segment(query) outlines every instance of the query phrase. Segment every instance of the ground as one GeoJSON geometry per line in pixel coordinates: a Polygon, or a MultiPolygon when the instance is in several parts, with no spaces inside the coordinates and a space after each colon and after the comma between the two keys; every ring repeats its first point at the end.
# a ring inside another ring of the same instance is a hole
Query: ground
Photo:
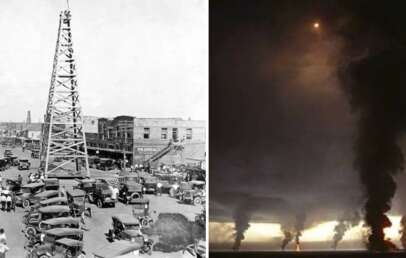
{"type": "MultiPolygon", "coordinates": [[[[111,227],[111,216],[115,214],[124,213],[131,214],[131,208],[119,202],[115,208],[97,208],[94,204],[89,204],[92,210],[92,218],[87,218],[86,225],[90,229],[84,233],[84,249],[88,257],[92,257],[93,252],[108,244],[105,234],[111,227]]],[[[21,222],[22,216],[24,212],[23,208],[17,207],[16,211],[8,213],[0,211],[0,227],[4,228],[6,233],[10,250],[6,256],[18,258],[25,257],[26,253],[23,248],[26,238],[22,232],[23,226],[21,222]]],[[[164,195],[160,196],[150,195],[145,195],[150,201],[150,213],[155,221],[159,213],[180,213],[184,215],[190,220],[194,220],[195,216],[202,211],[202,206],[197,206],[179,203],[177,199],[164,195]]],[[[39,165],[39,160],[30,158],[30,151],[22,152],[21,148],[14,148],[12,153],[20,158],[26,158],[30,160],[32,168],[28,171],[19,171],[15,166],[5,171],[1,172],[1,177],[6,178],[15,179],[20,174],[24,177],[23,185],[27,180],[27,176],[29,172],[36,172],[39,165]]],[[[152,256],[145,255],[152,258],[157,257],[162,257],[169,258],[182,256],[181,252],[175,253],[168,253],[153,252],[152,256]]],[[[99,175],[103,173],[92,168],[90,173],[99,175]]],[[[63,184],[72,184],[72,179],[60,182],[63,184]]],[[[5,148],[0,146],[0,156],[2,156],[5,148]]]]}

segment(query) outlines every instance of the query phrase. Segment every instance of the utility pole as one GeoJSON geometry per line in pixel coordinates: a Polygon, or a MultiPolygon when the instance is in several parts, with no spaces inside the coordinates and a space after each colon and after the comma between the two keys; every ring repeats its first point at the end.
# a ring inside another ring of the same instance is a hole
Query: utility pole
{"type": "Polygon", "coordinates": [[[71,14],[68,8],[60,13],[60,18],[55,53],[47,106],[42,132],[40,159],[40,171],[46,177],[79,177],[90,176],[85,134],[83,130],[82,109],[79,100],[79,96],[77,84],[75,60],[73,54],[71,27],[71,14]]]}

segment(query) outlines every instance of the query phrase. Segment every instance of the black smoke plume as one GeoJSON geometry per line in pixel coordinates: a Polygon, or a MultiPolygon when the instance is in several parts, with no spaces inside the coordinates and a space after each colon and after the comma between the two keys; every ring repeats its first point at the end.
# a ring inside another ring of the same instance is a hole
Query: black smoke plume
{"type": "Polygon", "coordinates": [[[301,212],[296,215],[295,233],[295,239],[296,247],[299,248],[300,248],[300,238],[302,235],[302,230],[303,232],[306,217],[304,212],[301,212]]]}
{"type": "Polygon", "coordinates": [[[398,49],[390,48],[390,50],[377,50],[360,60],[355,61],[348,65],[346,70],[350,76],[344,87],[349,95],[353,109],[358,114],[357,137],[354,147],[355,151],[355,166],[359,173],[361,183],[363,184],[366,200],[364,207],[365,211],[365,221],[370,229],[367,246],[369,250],[386,251],[395,247],[392,243],[385,239],[384,228],[390,227],[391,223],[386,214],[390,210],[391,202],[396,190],[396,184],[393,177],[403,170],[404,159],[402,151],[398,144],[399,139],[404,133],[406,129],[406,79],[405,75],[406,63],[405,49],[398,49]]]}
{"type": "Polygon", "coordinates": [[[398,232],[402,235],[401,236],[400,240],[404,250],[406,251],[406,216],[402,216],[402,218],[400,222],[400,232],[398,232]]]}
{"type": "Polygon", "coordinates": [[[338,222],[334,229],[335,233],[333,239],[333,249],[337,249],[338,244],[343,238],[346,232],[353,227],[359,224],[360,220],[360,214],[357,212],[352,213],[354,214],[348,215],[344,215],[338,222]]]}
{"type": "Polygon", "coordinates": [[[246,231],[250,226],[249,221],[250,223],[251,215],[252,201],[250,201],[250,198],[246,198],[238,205],[233,214],[233,218],[235,223],[235,241],[232,248],[235,252],[239,250],[241,245],[241,241],[244,240],[245,236],[244,235],[246,231]]]}
{"type": "Polygon", "coordinates": [[[284,239],[282,241],[281,246],[281,250],[285,250],[287,245],[293,240],[293,235],[292,230],[284,226],[281,228],[284,235],[284,239]]]}

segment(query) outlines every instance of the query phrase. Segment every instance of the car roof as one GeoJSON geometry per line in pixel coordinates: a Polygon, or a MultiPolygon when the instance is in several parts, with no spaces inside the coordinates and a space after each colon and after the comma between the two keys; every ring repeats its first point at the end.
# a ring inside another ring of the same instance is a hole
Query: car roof
{"type": "Polygon", "coordinates": [[[118,214],[111,217],[114,219],[116,219],[124,224],[135,225],[139,224],[139,220],[131,215],[127,214],[118,214]]]}
{"type": "Polygon", "coordinates": [[[62,217],[54,218],[42,221],[42,223],[44,223],[50,225],[70,224],[74,224],[78,225],[79,224],[79,220],[80,219],[69,216],[70,217],[62,217]]]}
{"type": "Polygon", "coordinates": [[[37,194],[34,195],[37,197],[46,197],[56,194],[58,194],[58,190],[47,190],[42,192],[41,192],[37,194]]]}
{"type": "Polygon", "coordinates": [[[106,258],[112,258],[126,254],[137,250],[141,248],[141,244],[137,242],[133,242],[121,240],[119,240],[104,246],[99,251],[94,253],[95,255],[106,258]]]}
{"type": "Polygon", "coordinates": [[[129,200],[129,204],[145,204],[149,203],[149,199],[145,198],[141,198],[137,199],[133,199],[129,200]]]}
{"type": "Polygon", "coordinates": [[[81,241],[68,238],[63,238],[58,240],[55,242],[61,244],[71,247],[81,247],[83,246],[83,242],[81,241]]]}
{"type": "Polygon", "coordinates": [[[82,190],[78,189],[69,189],[68,188],[67,193],[74,197],[83,196],[87,195],[86,194],[86,192],[82,190]]]}
{"type": "Polygon", "coordinates": [[[24,188],[34,188],[44,186],[44,183],[40,182],[36,182],[38,183],[32,183],[21,186],[24,188]]]}
{"type": "Polygon", "coordinates": [[[93,183],[97,181],[93,178],[87,178],[85,179],[77,180],[78,182],[85,183],[93,183]]]}
{"type": "Polygon", "coordinates": [[[74,235],[78,234],[79,235],[83,235],[83,230],[76,228],[54,228],[45,231],[45,234],[48,234],[57,236],[70,235],[74,235]]]}
{"type": "Polygon", "coordinates": [[[54,197],[52,198],[41,201],[40,200],[40,204],[46,205],[47,204],[58,202],[63,202],[67,203],[67,198],[65,197],[54,197]]]}
{"type": "Polygon", "coordinates": [[[64,205],[52,205],[50,206],[42,207],[38,209],[39,212],[44,213],[48,213],[65,212],[70,212],[70,208],[68,206],[64,205]]]}
{"type": "Polygon", "coordinates": [[[204,181],[194,180],[190,181],[189,182],[189,183],[194,184],[200,185],[204,185],[206,183],[204,181]]]}

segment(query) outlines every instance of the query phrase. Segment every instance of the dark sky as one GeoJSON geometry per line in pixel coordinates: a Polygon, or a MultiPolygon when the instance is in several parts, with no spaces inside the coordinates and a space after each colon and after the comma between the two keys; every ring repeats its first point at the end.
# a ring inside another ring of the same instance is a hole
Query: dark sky
{"type": "Polygon", "coordinates": [[[357,134],[356,127],[357,113],[352,111],[345,82],[352,77],[345,72],[349,63],[385,51],[397,51],[402,54],[406,53],[404,47],[406,40],[406,22],[405,7],[400,5],[403,1],[331,1],[327,0],[315,1],[304,0],[298,1],[281,0],[267,1],[216,0],[210,2],[209,78],[210,156],[210,216],[212,221],[226,220],[231,222],[233,212],[241,205],[245,205],[248,197],[252,221],[265,221],[280,222],[300,211],[306,212],[307,223],[338,218],[347,210],[361,209],[364,201],[363,189],[353,165],[354,161],[353,145],[357,134]],[[318,30],[311,26],[317,21],[321,24],[318,30]]]}

